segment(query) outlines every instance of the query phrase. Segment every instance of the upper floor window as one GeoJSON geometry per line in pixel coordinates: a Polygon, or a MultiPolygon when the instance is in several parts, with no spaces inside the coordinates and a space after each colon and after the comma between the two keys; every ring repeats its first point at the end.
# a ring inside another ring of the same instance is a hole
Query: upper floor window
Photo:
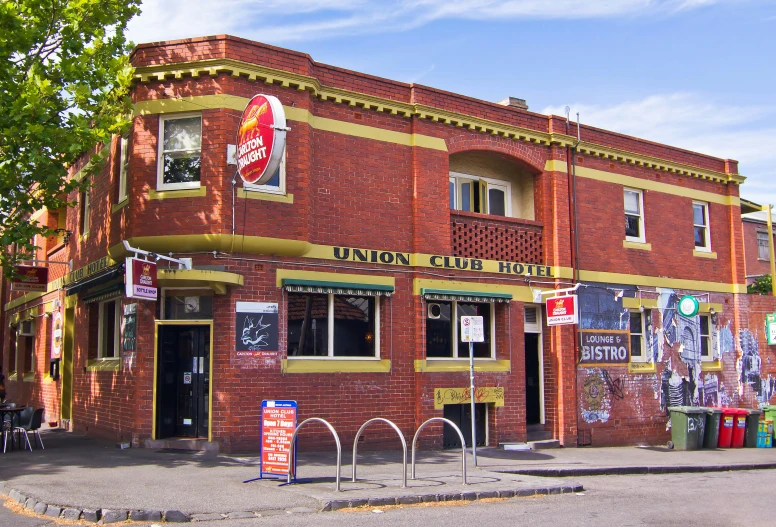
{"type": "Polygon", "coordinates": [[[198,188],[200,183],[202,120],[200,115],[187,115],[160,116],[160,134],[158,160],[158,171],[157,188],[167,190],[198,188]]]}
{"type": "Polygon", "coordinates": [[[450,209],[502,216],[511,216],[511,186],[509,182],[491,179],[465,174],[451,172],[449,180],[450,200],[450,209]]]}
{"type": "Polygon", "coordinates": [[[85,187],[81,192],[79,197],[80,205],[80,231],[81,235],[85,235],[89,233],[90,205],[90,189],[89,182],[85,182],[85,187]]]}
{"type": "Polygon", "coordinates": [[[770,260],[770,248],[768,234],[767,232],[758,231],[757,234],[758,258],[762,260],[770,260]]]}
{"type": "Polygon", "coordinates": [[[643,194],[641,190],[628,189],[624,189],[625,232],[626,240],[631,241],[645,243],[645,238],[643,204],[643,194]]]}
{"type": "Polygon", "coordinates": [[[262,192],[276,194],[286,194],[286,155],[284,153],[279,166],[272,178],[263,185],[259,185],[243,182],[243,186],[246,191],[262,192]]]}
{"type": "Polygon", "coordinates": [[[127,198],[127,180],[129,157],[128,153],[129,135],[120,137],[120,153],[119,176],[118,203],[120,203],[127,198]]]}
{"type": "Polygon", "coordinates": [[[693,202],[693,214],[694,236],[694,241],[695,249],[699,251],[711,251],[709,223],[709,216],[708,203],[697,202],[693,202]]]}

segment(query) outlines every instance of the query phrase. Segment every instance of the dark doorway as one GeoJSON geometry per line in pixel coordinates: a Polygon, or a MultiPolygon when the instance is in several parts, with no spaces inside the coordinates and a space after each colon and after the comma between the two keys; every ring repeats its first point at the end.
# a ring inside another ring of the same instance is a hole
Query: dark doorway
{"type": "MultiPolygon", "coordinates": [[[[444,418],[449,419],[459,427],[469,448],[471,445],[471,404],[444,405],[444,418]]],[[[486,424],[487,412],[485,403],[475,403],[475,419],[477,446],[485,446],[486,442],[486,424]]],[[[461,448],[460,439],[458,435],[453,428],[444,423],[443,448],[449,449],[461,448]]]]}
{"type": "Polygon", "coordinates": [[[159,329],[157,387],[157,416],[156,439],[176,437],[208,438],[210,342],[210,326],[160,325],[159,329]]]}
{"type": "Polygon", "coordinates": [[[540,372],[541,364],[539,351],[540,339],[540,334],[534,333],[525,333],[525,361],[526,383],[526,420],[528,425],[537,424],[541,423],[541,377],[540,372]]]}

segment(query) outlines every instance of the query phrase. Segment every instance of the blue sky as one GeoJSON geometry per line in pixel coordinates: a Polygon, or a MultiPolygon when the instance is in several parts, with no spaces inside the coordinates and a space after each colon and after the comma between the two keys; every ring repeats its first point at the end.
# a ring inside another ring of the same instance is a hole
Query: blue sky
{"type": "Polygon", "coordinates": [[[401,81],[418,83],[495,102],[509,95],[527,99],[531,111],[561,114],[568,104],[584,123],[721,157],[740,160],[740,172],[749,178],[740,191],[743,197],[762,203],[776,203],[776,8],[774,0],[421,0],[417,1],[315,0],[145,0],[142,14],[130,23],[130,38],[136,43],[226,33],[309,53],[314,60],[401,81]]]}

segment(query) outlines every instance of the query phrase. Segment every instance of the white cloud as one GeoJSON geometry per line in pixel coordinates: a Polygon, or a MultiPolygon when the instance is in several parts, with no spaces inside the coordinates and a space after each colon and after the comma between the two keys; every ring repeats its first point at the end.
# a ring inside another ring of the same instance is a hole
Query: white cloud
{"type": "MultiPolygon", "coordinates": [[[[776,166],[776,128],[773,123],[776,107],[765,105],[726,105],[697,93],[674,93],[649,96],[639,100],[620,102],[610,106],[578,104],[572,105],[572,120],[579,111],[581,123],[718,157],[739,160],[739,172],[748,178],[741,188],[741,195],[759,203],[776,203],[776,181],[772,167],[776,166]]],[[[547,107],[542,112],[548,114],[564,115],[564,107],[547,107]]]]}
{"type": "Polygon", "coordinates": [[[668,14],[680,11],[696,9],[723,2],[738,2],[743,0],[507,0],[392,0],[145,0],[142,5],[142,14],[130,23],[129,35],[137,43],[223,33],[239,34],[244,37],[272,43],[317,39],[348,35],[403,31],[443,19],[472,20],[549,19],[581,19],[668,14]]]}

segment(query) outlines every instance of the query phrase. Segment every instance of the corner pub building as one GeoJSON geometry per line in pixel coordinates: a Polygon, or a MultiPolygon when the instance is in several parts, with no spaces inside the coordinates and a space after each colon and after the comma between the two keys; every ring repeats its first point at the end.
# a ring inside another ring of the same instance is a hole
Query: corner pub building
{"type": "MultiPolygon", "coordinates": [[[[36,240],[38,259],[73,263],[50,266],[46,293],[4,292],[3,363],[10,400],[45,407],[47,421],[68,429],[142,446],[185,437],[228,451],[258,449],[261,400],[297,400],[300,420],[317,416],[330,421],[347,445],[365,420],[379,416],[394,421],[407,438],[429,417],[448,417],[469,433],[468,345],[459,344],[458,325],[461,315],[484,316],[486,341],[475,346],[477,442],[488,445],[552,437],[565,446],[658,443],[668,439],[666,406],[683,403],[753,407],[774,398],[776,360],[763,332],[765,314],[776,311],[771,297],[746,296],[741,222],[742,204],[737,163],[638,139],[531,112],[515,98],[499,105],[424,86],[396,82],[315,62],[307,55],[226,35],[139,45],[133,52],[132,128],[70,169],[71,177],[82,178],[84,164],[104,158],[104,166],[86,191],[69,196],[77,207],[40,211],[31,218],[70,235],[36,240]],[[266,184],[248,185],[237,174],[233,151],[242,112],[251,97],[259,93],[279,98],[289,128],[282,165],[266,184]],[[136,248],[193,262],[190,270],[159,260],[157,301],[124,298],[126,242],[136,248]],[[578,284],[580,324],[548,327],[540,293],[578,284]],[[686,295],[697,300],[697,314],[679,315],[678,302],[686,295]],[[627,352],[602,355],[597,344],[611,342],[611,334],[627,352]]],[[[376,425],[364,435],[367,448],[397,448],[395,433],[376,425]]],[[[423,433],[428,447],[454,446],[458,439],[436,424],[423,433]]],[[[312,427],[301,433],[302,447],[327,449],[328,432],[312,427]]]]}

